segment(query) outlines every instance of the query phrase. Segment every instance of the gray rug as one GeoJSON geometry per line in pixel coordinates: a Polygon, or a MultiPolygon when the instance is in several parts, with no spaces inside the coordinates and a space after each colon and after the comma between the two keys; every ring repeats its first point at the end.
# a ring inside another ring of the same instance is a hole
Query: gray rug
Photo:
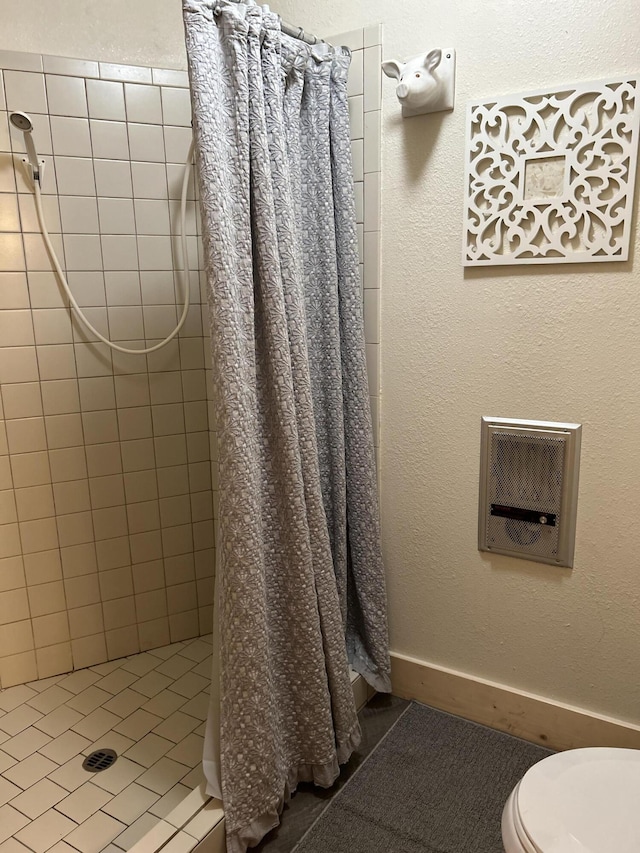
{"type": "Polygon", "coordinates": [[[551,753],[546,749],[413,702],[378,747],[339,793],[296,847],[294,853],[503,853],[500,824],[502,809],[512,789],[529,767],[551,753]]]}

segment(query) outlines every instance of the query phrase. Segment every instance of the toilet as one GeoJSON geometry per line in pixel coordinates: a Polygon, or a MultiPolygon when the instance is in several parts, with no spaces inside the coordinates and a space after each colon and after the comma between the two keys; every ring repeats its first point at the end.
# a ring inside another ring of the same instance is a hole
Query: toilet
{"type": "Polygon", "coordinates": [[[640,750],[598,747],[570,750],[552,755],[530,768],[512,792],[504,808],[502,818],[502,834],[505,853],[640,853],[640,750]]]}

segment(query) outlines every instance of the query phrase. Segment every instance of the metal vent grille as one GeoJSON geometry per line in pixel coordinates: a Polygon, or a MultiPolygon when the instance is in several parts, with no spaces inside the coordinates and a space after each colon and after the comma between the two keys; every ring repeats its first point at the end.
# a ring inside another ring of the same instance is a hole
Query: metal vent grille
{"type": "Polygon", "coordinates": [[[482,550],[562,566],[572,566],[574,556],[581,436],[581,424],[483,417],[481,436],[480,487],[478,521],[478,548],[482,550]]]}
{"type": "Polygon", "coordinates": [[[95,751],[85,758],[82,767],[89,772],[99,772],[108,768],[117,760],[117,753],[109,748],[95,751]]]}
{"type": "Polygon", "coordinates": [[[513,434],[504,432],[494,432],[491,437],[489,480],[489,504],[534,511],[544,522],[505,517],[487,513],[486,521],[487,544],[492,548],[520,552],[554,561],[558,556],[559,534],[562,518],[561,509],[563,478],[563,467],[566,439],[513,434]],[[546,523],[547,519],[554,519],[552,524],[546,523]]]}

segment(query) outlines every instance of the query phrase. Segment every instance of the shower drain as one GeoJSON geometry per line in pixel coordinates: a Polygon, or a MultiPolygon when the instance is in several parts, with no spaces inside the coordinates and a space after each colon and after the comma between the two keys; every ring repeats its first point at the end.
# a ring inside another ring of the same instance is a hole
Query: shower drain
{"type": "Polygon", "coordinates": [[[99,772],[108,768],[114,764],[118,757],[116,752],[110,749],[102,749],[93,752],[85,758],[82,767],[89,772],[99,772]]]}

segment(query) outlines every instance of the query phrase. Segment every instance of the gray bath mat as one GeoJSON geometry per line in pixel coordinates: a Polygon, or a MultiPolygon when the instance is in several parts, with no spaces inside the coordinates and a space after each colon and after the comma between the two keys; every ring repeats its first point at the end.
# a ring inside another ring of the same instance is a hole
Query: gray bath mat
{"type": "Polygon", "coordinates": [[[551,753],[546,749],[413,702],[382,742],[335,798],[295,848],[295,853],[502,853],[500,821],[503,806],[512,789],[529,767],[551,753]]]}

